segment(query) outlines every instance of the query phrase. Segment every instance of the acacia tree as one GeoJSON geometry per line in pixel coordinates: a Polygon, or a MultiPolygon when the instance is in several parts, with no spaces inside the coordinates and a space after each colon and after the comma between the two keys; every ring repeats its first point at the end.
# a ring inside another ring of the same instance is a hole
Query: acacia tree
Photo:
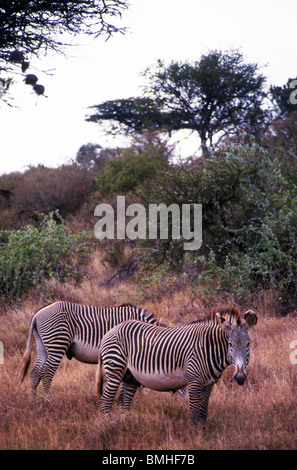
{"type": "Polygon", "coordinates": [[[263,101],[266,95],[264,89],[265,77],[259,73],[257,64],[246,64],[241,53],[237,51],[226,52],[212,51],[207,55],[203,55],[199,61],[192,64],[188,63],[173,62],[168,66],[159,60],[156,67],[147,69],[144,73],[148,80],[144,97],[125,99],[105,102],[92,107],[97,111],[86,118],[90,121],[102,124],[105,120],[111,122],[111,132],[141,132],[146,129],[174,131],[184,129],[197,132],[200,138],[203,153],[206,157],[215,140],[235,131],[244,124],[253,130],[264,121],[265,113],[262,107],[263,101]]]}
{"type": "Polygon", "coordinates": [[[13,64],[21,64],[23,73],[29,65],[26,59],[26,55],[37,56],[50,50],[61,53],[69,40],[69,35],[86,35],[95,37],[101,35],[109,36],[116,32],[124,32],[124,28],[120,28],[114,23],[115,17],[119,17],[127,6],[127,0],[98,0],[74,1],[62,0],[58,1],[36,0],[0,0],[0,83],[2,93],[6,91],[10,82],[5,74],[14,72],[13,64]]]}

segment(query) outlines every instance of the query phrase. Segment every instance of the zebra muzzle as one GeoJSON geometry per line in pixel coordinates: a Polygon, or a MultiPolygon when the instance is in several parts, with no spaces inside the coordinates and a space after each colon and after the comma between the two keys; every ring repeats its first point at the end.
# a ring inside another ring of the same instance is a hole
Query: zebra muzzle
{"type": "Polygon", "coordinates": [[[245,375],[243,364],[240,368],[237,364],[236,366],[236,371],[234,377],[234,381],[235,379],[238,384],[238,385],[242,385],[245,383],[246,377],[246,373],[245,375]]]}

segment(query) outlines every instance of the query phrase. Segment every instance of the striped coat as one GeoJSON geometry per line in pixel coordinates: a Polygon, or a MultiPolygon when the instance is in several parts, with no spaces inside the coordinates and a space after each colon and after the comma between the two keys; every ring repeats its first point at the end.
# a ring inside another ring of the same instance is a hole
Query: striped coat
{"type": "Polygon", "coordinates": [[[106,384],[101,400],[101,409],[103,413],[108,413],[120,383],[124,380],[126,389],[126,394],[122,404],[124,409],[129,409],[134,394],[139,384],[157,391],[175,391],[183,387],[188,386],[192,425],[196,426],[199,420],[205,422],[207,416],[208,400],[213,386],[219,379],[225,368],[232,363],[236,369],[234,377],[241,386],[244,382],[246,377],[246,366],[249,360],[249,345],[248,328],[256,323],[257,318],[254,312],[248,311],[241,320],[240,313],[235,308],[212,316],[203,321],[194,322],[180,327],[170,328],[165,328],[136,321],[128,321],[114,327],[103,337],[100,348],[100,358],[98,370],[97,385],[98,393],[102,394],[103,384],[101,368],[103,363],[106,376],[106,384]]]}
{"type": "Polygon", "coordinates": [[[38,352],[38,358],[32,370],[32,389],[35,391],[41,379],[44,391],[48,391],[55,373],[64,355],[70,359],[74,358],[81,362],[97,364],[98,360],[98,352],[101,339],[107,331],[119,323],[129,319],[135,319],[154,324],[158,323],[154,315],[143,309],[130,304],[125,304],[115,307],[98,307],[72,303],[70,302],[58,301],[42,308],[34,314],[31,320],[27,344],[23,359],[23,363],[21,375],[21,381],[25,378],[30,364],[32,349],[32,340],[34,335],[38,352]]]}

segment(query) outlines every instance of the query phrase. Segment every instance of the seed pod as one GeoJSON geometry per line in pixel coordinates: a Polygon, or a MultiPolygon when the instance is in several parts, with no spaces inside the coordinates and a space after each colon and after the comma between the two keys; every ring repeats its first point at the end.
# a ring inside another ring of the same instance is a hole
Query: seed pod
{"type": "Polygon", "coordinates": [[[28,74],[24,80],[26,84],[34,86],[34,84],[35,86],[38,80],[38,77],[36,75],[32,74],[28,74]]]}
{"type": "Polygon", "coordinates": [[[10,53],[9,60],[10,61],[16,63],[22,63],[24,60],[24,56],[22,52],[17,50],[14,50],[14,51],[10,53]]]}
{"type": "Polygon", "coordinates": [[[26,61],[22,61],[22,66],[21,66],[23,74],[29,67],[30,63],[26,61]]]}
{"type": "Polygon", "coordinates": [[[33,88],[37,95],[43,95],[45,90],[45,87],[44,86],[40,84],[35,84],[37,85],[33,86],[33,88]]]}

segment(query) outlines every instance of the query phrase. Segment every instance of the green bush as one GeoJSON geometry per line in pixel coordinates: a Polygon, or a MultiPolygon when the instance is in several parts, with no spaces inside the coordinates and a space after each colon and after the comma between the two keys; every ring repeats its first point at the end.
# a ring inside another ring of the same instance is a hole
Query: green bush
{"type": "Polygon", "coordinates": [[[205,167],[205,180],[213,192],[213,201],[219,209],[217,221],[213,223],[212,228],[217,234],[215,243],[209,238],[211,248],[217,260],[216,267],[220,278],[221,288],[242,294],[246,292],[260,292],[264,289],[273,289],[279,293],[280,298],[296,302],[296,289],[297,271],[296,267],[297,249],[296,223],[297,219],[297,189],[293,182],[288,180],[282,167],[283,163],[281,155],[274,152],[265,151],[256,145],[248,146],[240,146],[228,148],[224,159],[215,157],[205,167]]]}
{"type": "Polygon", "coordinates": [[[146,136],[143,141],[137,142],[129,148],[122,150],[119,156],[107,161],[103,172],[98,174],[97,179],[97,188],[102,196],[112,193],[124,194],[135,189],[139,185],[145,181],[153,177],[160,172],[168,168],[168,156],[169,152],[165,145],[163,144],[154,136],[150,139],[146,136]]]}
{"type": "MultiPolygon", "coordinates": [[[[265,289],[273,289],[285,303],[297,304],[297,236],[296,232],[297,216],[297,187],[284,168],[283,154],[276,151],[264,149],[255,144],[230,146],[205,161],[199,160],[172,166],[159,178],[155,180],[149,192],[143,194],[143,200],[149,203],[163,202],[168,205],[173,204],[201,203],[203,207],[203,239],[202,248],[197,252],[185,252],[182,248],[184,240],[148,241],[146,248],[150,265],[164,262],[176,269],[190,274],[195,283],[212,282],[214,287],[240,296],[253,292],[258,293],[265,289]]],[[[293,156],[287,155],[286,166],[291,157],[291,165],[295,164],[293,156]]]]}
{"type": "Polygon", "coordinates": [[[77,234],[67,233],[62,217],[55,211],[47,215],[41,214],[42,220],[39,228],[29,225],[23,229],[0,231],[0,299],[9,302],[17,300],[31,288],[37,288],[43,298],[46,291],[46,281],[53,278],[63,282],[69,280],[80,281],[86,274],[83,267],[90,249],[88,242],[89,235],[84,231],[77,234]]]}

